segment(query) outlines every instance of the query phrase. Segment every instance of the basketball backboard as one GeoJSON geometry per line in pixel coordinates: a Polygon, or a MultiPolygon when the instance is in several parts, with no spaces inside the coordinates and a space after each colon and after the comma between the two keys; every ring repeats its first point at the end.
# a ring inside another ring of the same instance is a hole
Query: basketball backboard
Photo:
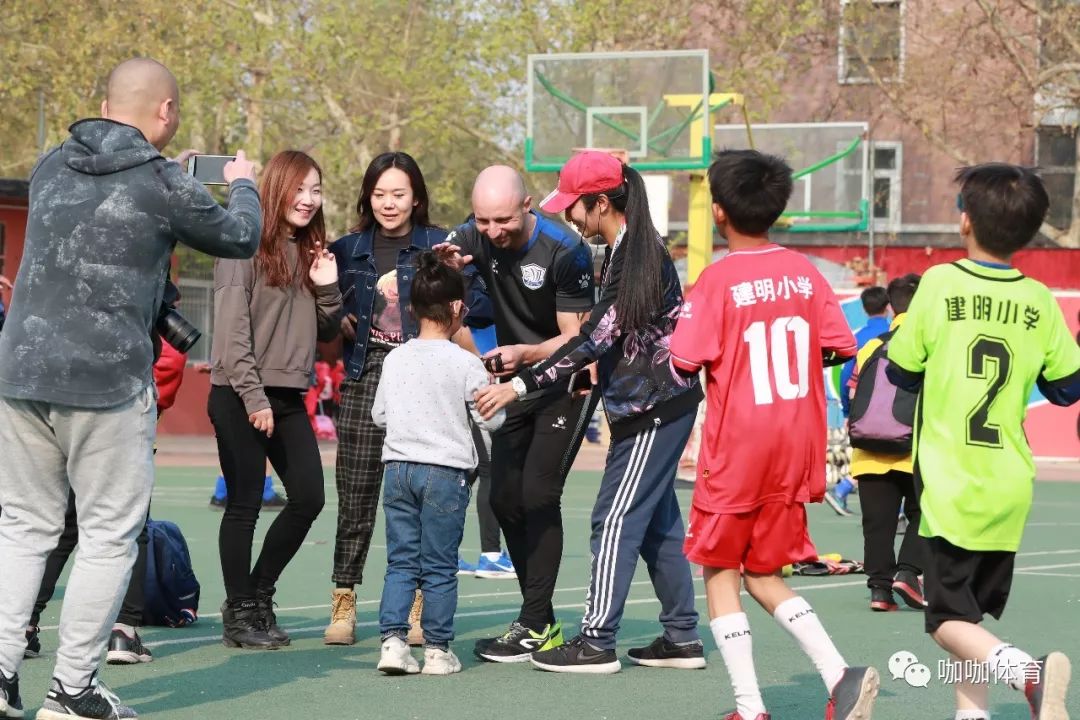
{"type": "Polygon", "coordinates": [[[640,170],[689,170],[707,167],[710,154],[709,66],[707,50],[553,54],[535,54],[528,57],[528,103],[525,163],[527,171],[556,172],[577,148],[624,148],[629,162],[640,170]]]}
{"type": "MultiPolygon", "coordinates": [[[[840,232],[865,230],[868,222],[869,204],[867,137],[868,125],[862,122],[836,123],[751,124],[750,133],[754,149],[783,157],[794,170],[795,185],[791,200],[776,229],[792,232],[840,232]]],[[[715,149],[741,149],[749,146],[746,126],[742,124],[715,125],[713,139],[715,149]]]]}

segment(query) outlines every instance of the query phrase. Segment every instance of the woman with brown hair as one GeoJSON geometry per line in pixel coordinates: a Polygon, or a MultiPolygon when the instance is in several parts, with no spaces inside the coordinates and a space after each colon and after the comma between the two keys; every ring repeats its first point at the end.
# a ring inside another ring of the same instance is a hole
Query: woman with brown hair
{"type": "Polygon", "coordinates": [[[266,164],[260,187],[264,218],[260,246],[253,260],[218,260],[214,271],[215,311],[209,414],[217,436],[218,451],[229,499],[220,525],[219,550],[227,598],[222,608],[225,646],[264,649],[289,644],[289,637],[277,625],[272,606],[276,580],[303,542],[324,503],[323,471],[318,445],[303,403],[315,356],[316,340],[329,341],[338,333],[341,305],[335,257],[325,249],[325,229],[322,208],[321,169],[311,157],[299,151],[281,151],[266,164]],[[261,504],[267,458],[278,473],[289,500],[267,532],[258,561],[251,567],[253,535],[261,504]]]}

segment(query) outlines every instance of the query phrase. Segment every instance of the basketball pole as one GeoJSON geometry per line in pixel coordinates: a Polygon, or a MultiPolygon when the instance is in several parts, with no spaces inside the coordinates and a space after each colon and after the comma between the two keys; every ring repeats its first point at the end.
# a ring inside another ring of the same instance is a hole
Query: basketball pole
{"type": "MultiPolygon", "coordinates": [[[[688,283],[693,284],[700,274],[712,261],[713,247],[712,237],[713,221],[711,210],[711,197],[706,173],[702,170],[691,171],[689,194],[687,244],[688,262],[688,283]]],[[[690,139],[691,157],[702,148],[702,164],[706,169],[711,159],[711,118],[706,108],[706,123],[693,122],[690,126],[690,139]],[[703,125],[709,128],[709,136],[707,145],[703,130],[703,125]]],[[[665,102],[672,107],[696,108],[702,104],[701,96],[691,94],[669,94],[664,96],[665,102]]],[[[708,99],[708,107],[730,102],[745,108],[743,95],[738,93],[711,93],[708,99]]]]}

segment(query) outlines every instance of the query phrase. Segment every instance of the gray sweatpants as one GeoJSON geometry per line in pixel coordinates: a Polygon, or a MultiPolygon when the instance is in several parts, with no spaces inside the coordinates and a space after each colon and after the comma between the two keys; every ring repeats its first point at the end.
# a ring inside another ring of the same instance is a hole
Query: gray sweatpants
{"type": "Polygon", "coordinates": [[[39,402],[0,398],[0,635],[0,670],[9,676],[18,670],[25,645],[25,632],[44,571],[47,555],[56,545],[63,526],[69,486],[75,491],[80,546],[66,588],[60,621],[59,642],[54,676],[70,688],[83,688],[97,668],[122,601],[136,555],[136,539],[146,518],[153,485],[153,449],[156,427],[156,394],[152,384],[123,405],[103,410],[90,410],[39,402]]]}

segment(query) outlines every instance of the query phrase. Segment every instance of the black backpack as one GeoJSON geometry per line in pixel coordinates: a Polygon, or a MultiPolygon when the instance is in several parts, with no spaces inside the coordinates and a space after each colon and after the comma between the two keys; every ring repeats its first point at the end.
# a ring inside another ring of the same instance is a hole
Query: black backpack
{"type": "Polygon", "coordinates": [[[147,566],[144,587],[145,593],[144,624],[179,628],[196,622],[201,589],[193,571],[189,551],[184,537],[178,526],[171,522],[148,520],[147,566]]]}
{"type": "Polygon", "coordinates": [[[911,454],[917,394],[897,387],[886,377],[888,343],[895,331],[890,331],[878,337],[883,342],[870,356],[859,370],[858,378],[850,407],[849,424],[850,445],[854,448],[882,454],[901,456],[911,454]]]}

